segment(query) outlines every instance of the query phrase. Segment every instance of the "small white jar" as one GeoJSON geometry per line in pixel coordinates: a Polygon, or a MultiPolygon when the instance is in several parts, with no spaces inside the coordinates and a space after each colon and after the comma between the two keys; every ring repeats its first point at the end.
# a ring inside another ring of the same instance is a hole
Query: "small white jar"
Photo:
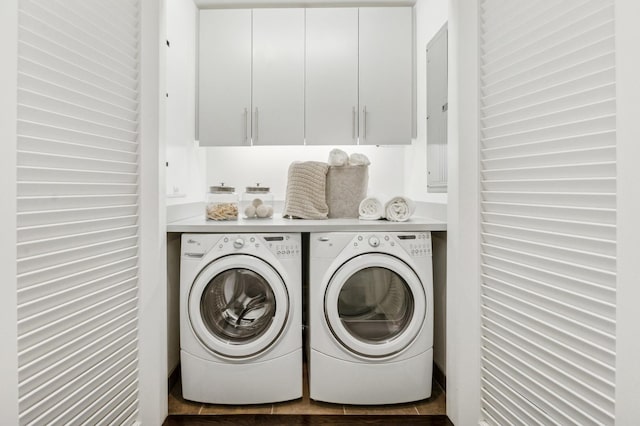
{"type": "Polygon", "coordinates": [[[269,187],[263,187],[258,183],[254,186],[247,186],[242,196],[241,206],[240,207],[243,214],[243,218],[248,219],[267,219],[273,217],[273,198],[269,187]]]}

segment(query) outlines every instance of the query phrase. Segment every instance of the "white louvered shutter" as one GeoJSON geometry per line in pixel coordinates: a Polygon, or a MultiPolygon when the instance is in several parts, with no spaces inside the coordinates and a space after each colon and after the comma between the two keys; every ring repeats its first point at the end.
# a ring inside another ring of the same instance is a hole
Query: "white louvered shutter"
{"type": "Polygon", "coordinates": [[[137,336],[138,215],[139,5],[137,0],[20,0],[19,7],[17,201],[19,414],[20,424],[133,424],[138,415],[137,336]]]}
{"type": "Polygon", "coordinates": [[[482,235],[481,252],[482,283],[481,296],[482,334],[482,415],[489,424],[552,425],[614,424],[616,301],[616,113],[614,19],[613,0],[484,0],[480,2],[481,190],[482,235]]]}

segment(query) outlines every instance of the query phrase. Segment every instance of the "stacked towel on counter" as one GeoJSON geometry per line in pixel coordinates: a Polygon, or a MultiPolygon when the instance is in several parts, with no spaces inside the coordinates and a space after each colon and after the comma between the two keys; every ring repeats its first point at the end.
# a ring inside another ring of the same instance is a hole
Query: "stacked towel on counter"
{"type": "Polygon", "coordinates": [[[371,164],[371,163],[367,156],[361,153],[354,153],[349,155],[344,151],[340,149],[335,148],[330,151],[329,156],[328,162],[329,166],[344,166],[348,165],[357,166],[367,166],[371,164]]]}
{"type": "Polygon", "coordinates": [[[378,197],[371,196],[366,198],[362,200],[359,206],[359,218],[363,220],[378,220],[384,218],[385,210],[383,204],[378,197]]]}
{"type": "Polygon", "coordinates": [[[367,166],[371,164],[370,161],[366,155],[359,153],[354,153],[349,156],[348,164],[350,165],[354,165],[367,166]]]}
{"type": "Polygon", "coordinates": [[[295,162],[290,165],[288,172],[288,177],[283,216],[286,217],[308,219],[326,219],[329,211],[326,199],[326,184],[328,167],[327,163],[311,161],[305,162],[295,162]]]}
{"type": "Polygon", "coordinates": [[[349,158],[348,154],[344,151],[336,148],[331,150],[329,154],[329,158],[328,160],[329,166],[344,166],[349,164],[349,158]]]}
{"type": "Polygon", "coordinates": [[[386,203],[384,208],[384,212],[386,219],[390,221],[403,222],[408,220],[415,211],[415,204],[412,200],[407,197],[401,196],[394,197],[386,203]]]}

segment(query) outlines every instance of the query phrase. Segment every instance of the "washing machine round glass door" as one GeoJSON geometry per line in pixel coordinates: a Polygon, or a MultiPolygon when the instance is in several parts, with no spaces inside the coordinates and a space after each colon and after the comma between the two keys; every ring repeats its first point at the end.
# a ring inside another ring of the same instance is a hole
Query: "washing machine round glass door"
{"type": "Polygon", "coordinates": [[[286,286],[282,278],[274,268],[262,259],[253,256],[237,254],[224,257],[213,261],[202,270],[192,285],[188,299],[188,314],[193,331],[204,346],[219,355],[231,358],[245,358],[254,356],[266,350],[276,342],[286,326],[289,310],[289,298],[286,286]]]}
{"type": "Polygon", "coordinates": [[[418,276],[407,264],[393,256],[376,253],[370,253],[355,257],[344,263],[331,278],[327,286],[324,303],[326,321],[334,336],[346,349],[360,356],[372,358],[379,358],[391,356],[403,350],[413,342],[420,332],[426,317],[426,298],[424,288],[418,276]]]}

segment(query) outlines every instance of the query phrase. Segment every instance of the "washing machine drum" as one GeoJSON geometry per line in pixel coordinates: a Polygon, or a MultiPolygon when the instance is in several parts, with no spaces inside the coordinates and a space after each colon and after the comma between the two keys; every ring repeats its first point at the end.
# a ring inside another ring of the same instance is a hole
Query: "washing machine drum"
{"type": "Polygon", "coordinates": [[[369,358],[378,358],[391,356],[407,348],[415,339],[421,331],[426,315],[426,298],[424,288],[418,276],[407,264],[393,256],[377,253],[359,255],[344,263],[331,278],[327,286],[324,303],[325,315],[327,323],[337,341],[350,351],[361,356],[369,358]]]}
{"type": "Polygon", "coordinates": [[[277,340],[286,326],[289,310],[289,298],[286,286],[282,278],[273,267],[260,258],[247,255],[232,255],[215,260],[204,268],[193,283],[188,300],[188,313],[192,328],[201,343],[216,354],[231,358],[245,358],[257,355],[271,347],[277,340]]]}

